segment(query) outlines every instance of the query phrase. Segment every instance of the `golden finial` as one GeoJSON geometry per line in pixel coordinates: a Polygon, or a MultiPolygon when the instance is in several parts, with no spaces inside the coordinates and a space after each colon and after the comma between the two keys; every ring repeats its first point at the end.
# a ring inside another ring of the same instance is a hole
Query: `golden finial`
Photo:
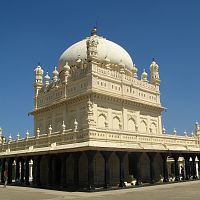
{"type": "Polygon", "coordinates": [[[97,30],[96,26],[94,26],[91,32],[91,36],[97,35],[97,30]]]}

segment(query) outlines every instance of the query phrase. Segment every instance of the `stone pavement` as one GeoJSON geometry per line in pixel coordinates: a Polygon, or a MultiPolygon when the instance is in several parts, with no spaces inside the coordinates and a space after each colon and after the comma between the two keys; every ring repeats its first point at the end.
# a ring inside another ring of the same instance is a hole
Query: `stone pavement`
{"type": "Polygon", "coordinates": [[[3,188],[3,186],[0,186],[0,200],[75,200],[73,199],[82,200],[129,200],[133,199],[140,200],[194,200],[200,200],[200,181],[192,181],[190,182],[186,182],[170,184],[157,185],[153,186],[134,188],[119,190],[106,191],[90,193],[80,192],[68,192],[49,190],[32,188],[22,187],[8,186],[7,188],[3,188]]]}

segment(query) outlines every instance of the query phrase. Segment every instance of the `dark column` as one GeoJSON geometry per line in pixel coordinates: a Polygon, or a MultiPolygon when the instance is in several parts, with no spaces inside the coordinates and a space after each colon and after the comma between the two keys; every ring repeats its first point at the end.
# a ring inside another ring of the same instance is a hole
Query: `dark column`
{"type": "Polygon", "coordinates": [[[112,153],[113,152],[107,151],[102,151],[101,153],[104,159],[104,164],[105,162],[104,167],[104,188],[106,188],[106,189],[110,187],[111,182],[110,177],[110,171],[109,160],[112,153]]]}
{"type": "Polygon", "coordinates": [[[15,181],[19,181],[20,175],[20,170],[19,172],[20,169],[19,164],[19,160],[20,159],[16,158],[16,174],[15,181]]]}
{"type": "Polygon", "coordinates": [[[90,150],[92,151],[87,151],[85,152],[87,156],[88,160],[88,190],[95,190],[94,181],[94,158],[96,154],[96,151],[94,151],[90,150]]]}
{"type": "Polygon", "coordinates": [[[81,152],[75,152],[71,155],[73,155],[74,161],[74,189],[79,189],[79,159],[81,155],[81,152]]]}
{"type": "Polygon", "coordinates": [[[199,161],[198,162],[198,177],[200,180],[200,155],[197,155],[199,161]]]}
{"type": "Polygon", "coordinates": [[[30,158],[28,157],[27,156],[25,163],[25,184],[27,185],[31,184],[29,182],[29,162],[30,158]]]}
{"type": "Polygon", "coordinates": [[[190,178],[190,160],[189,162],[190,156],[187,154],[184,155],[185,165],[185,169],[186,175],[185,176],[185,180],[189,180],[190,178]]]}
{"type": "Polygon", "coordinates": [[[175,170],[175,181],[180,181],[179,168],[178,162],[179,156],[178,154],[174,154],[173,156],[174,160],[175,170]]]}
{"type": "Polygon", "coordinates": [[[120,174],[120,178],[119,187],[125,187],[124,178],[124,160],[126,153],[127,152],[116,152],[117,157],[118,155],[119,160],[120,174]]]}
{"type": "Polygon", "coordinates": [[[33,159],[33,182],[36,187],[39,186],[40,186],[40,164],[41,156],[34,156],[33,159]]]}
{"type": "Polygon", "coordinates": [[[22,157],[21,162],[21,183],[24,183],[24,159],[22,157]]]}
{"type": "Polygon", "coordinates": [[[5,167],[6,159],[3,159],[2,161],[2,165],[1,178],[1,183],[4,183],[4,175],[5,167]]]}
{"type": "MultiPolygon", "coordinates": [[[[1,168],[1,173],[2,173],[3,159],[0,159],[0,168],[1,168]]],[[[1,179],[1,183],[2,183],[2,179],[1,179]]],[[[0,178],[2,178],[2,177],[0,177],[0,178]]],[[[1,176],[1,175],[0,175],[1,176]]]]}
{"type": "Polygon", "coordinates": [[[197,179],[196,170],[196,160],[195,162],[196,155],[192,155],[191,158],[192,156],[192,173],[193,179],[197,179]]]}
{"type": "Polygon", "coordinates": [[[8,165],[8,184],[12,183],[12,168],[13,158],[9,158],[7,159],[8,165]]]}
{"type": "Polygon", "coordinates": [[[51,155],[47,155],[47,159],[48,169],[47,167],[48,173],[47,182],[47,186],[50,187],[52,186],[52,176],[53,178],[52,169],[52,164],[53,156],[51,155]]]}
{"type": "Polygon", "coordinates": [[[139,186],[142,185],[141,176],[140,164],[140,160],[142,153],[138,152],[139,153],[132,153],[133,161],[134,162],[133,165],[134,171],[133,169],[134,174],[133,174],[136,179],[136,184],[134,184],[139,186]]]}
{"type": "Polygon", "coordinates": [[[70,154],[68,153],[65,153],[61,154],[61,187],[63,188],[67,188],[67,184],[66,169],[66,161],[70,154]]]}
{"type": "Polygon", "coordinates": [[[157,153],[147,153],[148,157],[149,157],[150,165],[150,179],[151,183],[155,183],[155,179],[153,178],[155,177],[154,164],[153,166],[155,155],[157,153]]]}
{"type": "Polygon", "coordinates": [[[167,159],[168,155],[164,153],[165,154],[161,154],[163,162],[163,182],[169,182],[168,170],[167,163],[167,159]]]}

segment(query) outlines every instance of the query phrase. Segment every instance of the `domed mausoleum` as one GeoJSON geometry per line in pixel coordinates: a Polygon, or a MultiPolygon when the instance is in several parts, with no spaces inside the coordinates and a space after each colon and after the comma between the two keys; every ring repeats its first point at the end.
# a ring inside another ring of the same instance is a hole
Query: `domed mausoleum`
{"type": "Polygon", "coordinates": [[[59,72],[62,71],[62,67],[64,66],[66,62],[70,65],[77,65],[77,62],[81,62],[86,63],[88,56],[90,52],[90,49],[88,49],[96,46],[96,60],[100,63],[105,63],[109,62],[110,63],[114,66],[115,65],[124,65],[125,69],[130,71],[134,70],[134,67],[133,62],[130,56],[127,52],[127,51],[117,44],[111,41],[110,41],[103,37],[97,36],[95,31],[91,36],[76,43],[69,47],[61,56],[59,60],[59,72]]]}
{"type": "Polygon", "coordinates": [[[0,152],[1,182],[5,181],[3,177],[4,170],[8,168],[8,183],[32,184],[39,187],[61,188],[67,190],[77,190],[81,189],[94,190],[98,188],[122,187],[134,185],[140,185],[144,183],[167,182],[174,177],[176,181],[192,179],[196,179],[199,174],[200,167],[198,168],[200,153],[200,125],[196,122],[193,136],[188,136],[186,132],[184,136],[177,135],[175,128],[172,134],[167,134],[165,129],[162,125],[161,115],[164,110],[160,100],[160,88],[159,67],[154,59],[150,64],[150,75],[144,70],[139,72],[131,57],[126,50],[117,44],[98,35],[95,27],[90,36],[74,44],[65,50],[59,60],[58,68],[54,68],[52,75],[48,73],[44,74],[44,69],[39,65],[35,68],[34,97],[34,108],[30,114],[34,117],[34,133],[32,137],[27,131],[25,139],[18,134],[16,139],[9,137],[7,141],[3,137],[2,129],[0,129],[0,152]],[[185,168],[180,179],[180,166],[185,168]]]}

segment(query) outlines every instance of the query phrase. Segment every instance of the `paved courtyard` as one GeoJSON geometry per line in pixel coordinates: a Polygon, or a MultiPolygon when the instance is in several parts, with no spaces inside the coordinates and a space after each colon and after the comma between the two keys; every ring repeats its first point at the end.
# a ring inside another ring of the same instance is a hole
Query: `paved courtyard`
{"type": "Polygon", "coordinates": [[[66,200],[74,199],[89,200],[129,200],[133,199],[140,200],[176,200],[180,199],[189,200],[200,200],[200,181],[194,181],[192,182],[188,182],[171,184],[152,186],[147,187],[133,188],[121,190],[117,190],[98,192],[93,193],[71,192],[67,192],[48,190],[42,189],[28,188],[22,187],[8,186],[7,188],[3,188],[3,186],[0,186],[0,200],[66,200]]]}

